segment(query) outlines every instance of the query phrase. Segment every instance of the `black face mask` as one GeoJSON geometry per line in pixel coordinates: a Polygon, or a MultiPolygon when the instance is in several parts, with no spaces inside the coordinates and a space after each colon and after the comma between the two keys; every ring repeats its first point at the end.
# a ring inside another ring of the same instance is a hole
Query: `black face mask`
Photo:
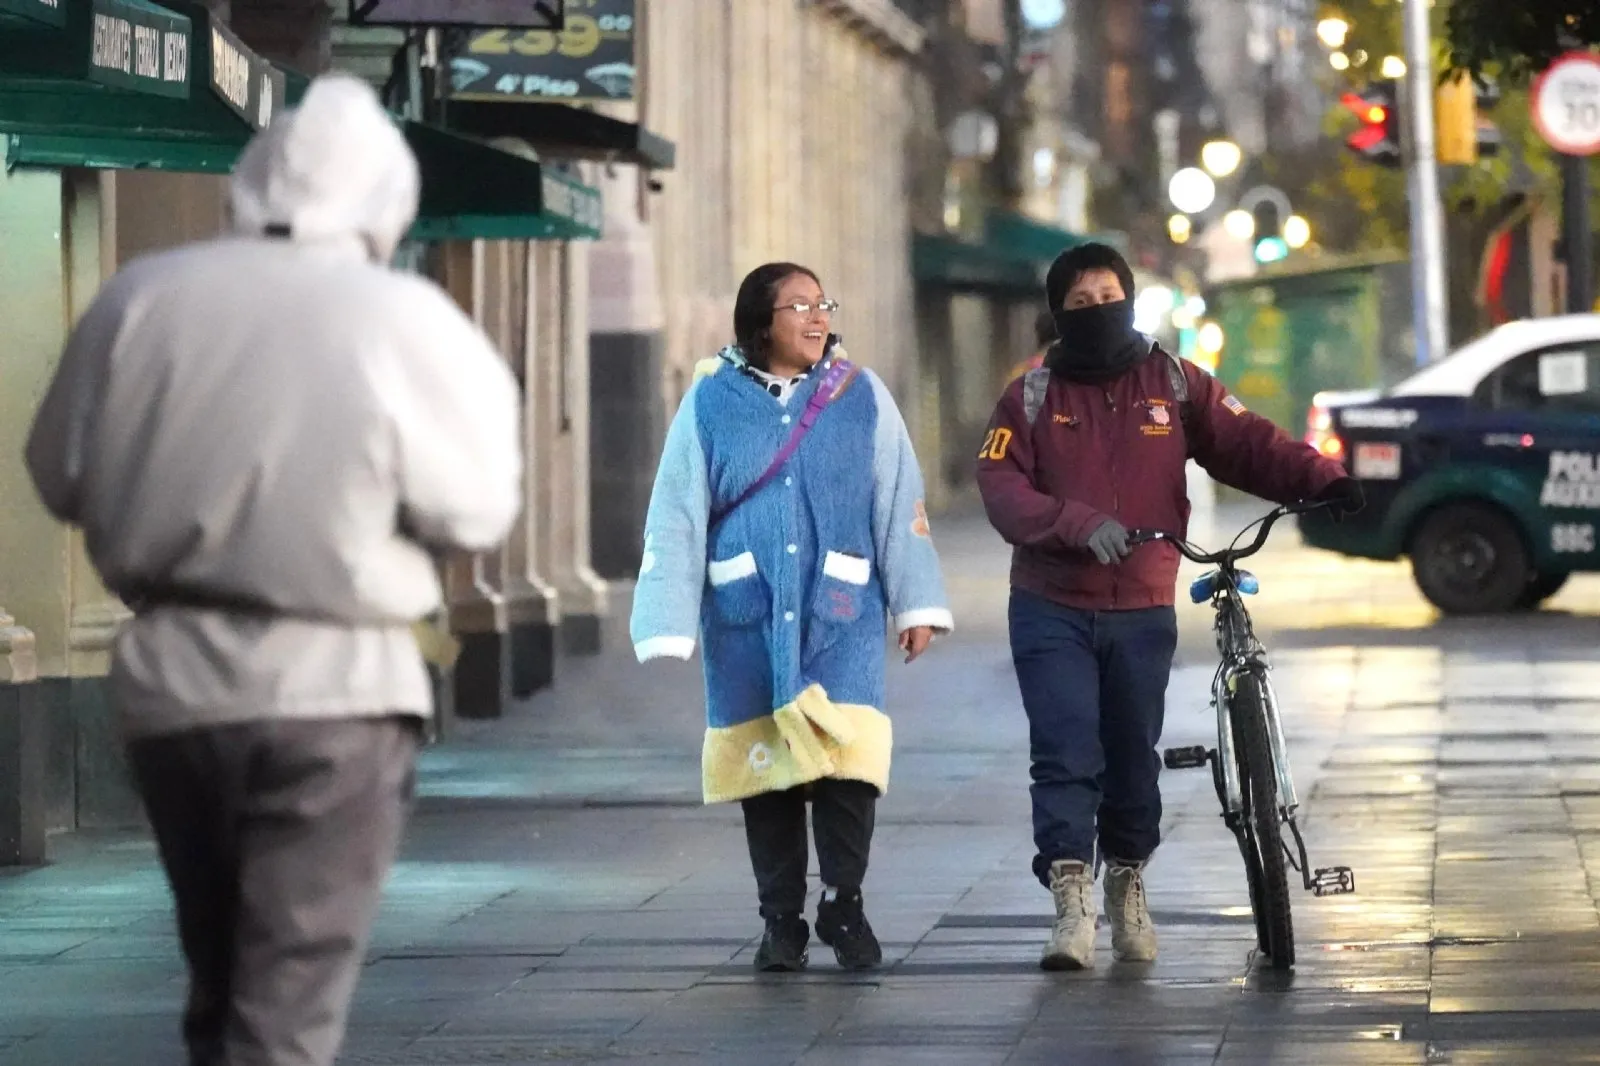
{"type": "Polygon", "coordinates": [[[1121,374],[1149,352],[1148,343],[1133,327],[1133,300],[1125,299],[1076,309],[1054,311],[1053,315],[1060,340],[1052,350],[1049,361],[1052,368],[1069,377],[1084,380],[1105,380],[1121,374]]]}

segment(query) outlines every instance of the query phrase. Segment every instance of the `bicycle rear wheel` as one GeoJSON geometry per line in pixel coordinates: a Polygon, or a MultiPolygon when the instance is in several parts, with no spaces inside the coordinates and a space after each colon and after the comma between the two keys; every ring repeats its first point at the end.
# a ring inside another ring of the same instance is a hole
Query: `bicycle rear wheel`
{"type": "Polygon", "coordinates": [[[1229,701],[1244,804],[1244,850],[1260,948],[1268,955],[1273,969],[1286,971],[1294,966],[1295,950],[1286,861],[1278,803],[1276,777],[1267,729],[1266,700],[1262,679],[1252,674],[1242,674],[1229,701]]]}

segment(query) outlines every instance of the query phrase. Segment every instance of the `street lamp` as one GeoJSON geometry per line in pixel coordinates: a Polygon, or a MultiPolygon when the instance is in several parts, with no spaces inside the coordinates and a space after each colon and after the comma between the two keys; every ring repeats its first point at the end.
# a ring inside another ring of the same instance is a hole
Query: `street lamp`
{"type": "Polygon", "coordinates": [[[1382,77],[1390,79],[1399,79],[1404,77],[1407,69],[1404,60],[1396,55],[1388,55],[1382,61],[1380,67],[1380,73],[1382,77]]]}
{"type": "Polygon", "coordinates": [[[1172,177],[1168,187],[1169,199],[1178,210],[1187,214],[1198,214],[1205,211],[1213,203],[1216,193],[1215,183],[1210,176],[1198,168],[1189,167],[1178,170],[1172,177]]]}
{"type": "Polygon", "coordinates": [[[1168,218],[1167,227],[1170,239],[1176,244],[1186,244],[1192,235],[1192,222],[1186,214],[1174,214],[1168,218]]]}
{"type": "Polygon", "coordinates": [[[1235,143],[1224,138],[1207,142],[1202,148],[1200,154],[1203,167],[1214,178],[1224,178],[1236,171],[1242,160],[1242,149],[1235,143]]]}
{"type": "Polygon", "coordinates": [[[1330,65],[1337,71],[1342,72],[1348,70],[1351,64],[1349,57],[1343,51],[1335,51],[1329,57],[1330,65]]]}
{"type": "Polygon", "coordinates": [[[1322,20],[1317,24],[1316,31],[1318,37],[1325,46],[1331,49],[1338,49],[1342,47],[1347,37],[1350,27],[1349,23],[1340,18],[1330,17],[1322,20]]]}
{"type": "Polygon", "coordinates": [[[1291,215],[1283,224],[1282,233],[1283,239],[1290,249],[1301,249],[1309,243],[1311,235],[1311,228],[1309,222],[1304,217],[1297,215],[1291,215]]]}
{"type": "Polygon", "coordinates": [[[1231,237],[1240,241],[1247,241],[1255,235],[1255,221],[1251,212],[1240,208],[1236,208],[1224,214],[1223,221],[1224,231],[1231,237]]]}

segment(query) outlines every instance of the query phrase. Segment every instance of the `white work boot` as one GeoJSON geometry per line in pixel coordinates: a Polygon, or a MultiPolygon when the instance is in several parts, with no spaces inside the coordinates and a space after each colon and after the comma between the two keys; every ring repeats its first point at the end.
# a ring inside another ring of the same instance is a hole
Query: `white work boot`
{"type": "Polygon", "coordinates": [[[1056,906],[1056,919],[1041,961],[1041,968],[1047,970],[1077,970],[1093,968],[1097,913],[1093,891],[1094,871],[1090,864],[1060,859],[1050,866],[1051,890],[1056,906]]]}
{"type": "Polygon", "coordinates": [[[1152,962],[1157,956],[1157,940],[1149,912],[1142,879],[1143,863],[1122,863],[1112,860],[1105,869],[1105,908],[1111,928],[1114,957],[1119,961],[1152,962]]]}

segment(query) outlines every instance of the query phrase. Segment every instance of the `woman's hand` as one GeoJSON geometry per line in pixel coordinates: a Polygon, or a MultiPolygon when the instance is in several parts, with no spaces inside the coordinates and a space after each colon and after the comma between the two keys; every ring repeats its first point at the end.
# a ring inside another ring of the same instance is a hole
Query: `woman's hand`
{"type": "Polygon", "coordinates": [[[908,665],[922,655],[931,643],[934,635],[934,629],[929,626],[915,626],[900,633],[898,643],[900,648],[908,654],[905,661],[908,665]]]}

